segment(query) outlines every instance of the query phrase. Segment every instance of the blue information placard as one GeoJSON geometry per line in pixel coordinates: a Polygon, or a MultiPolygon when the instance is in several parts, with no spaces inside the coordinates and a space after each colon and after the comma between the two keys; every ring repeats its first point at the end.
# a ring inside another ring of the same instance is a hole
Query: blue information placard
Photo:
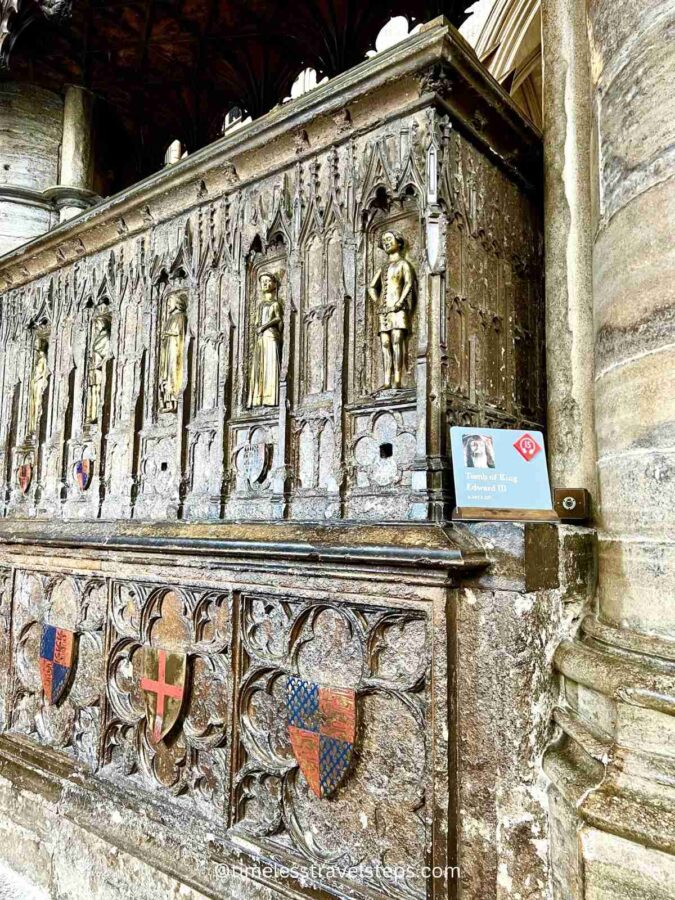
{"type": "Polygon", "coordinates": [[[555,520],[552,501],[542,432],[483,428],[451,427],[451,443],[457,508],[475,510],[541,511],[550,513],[550,518],[555,520]]]}

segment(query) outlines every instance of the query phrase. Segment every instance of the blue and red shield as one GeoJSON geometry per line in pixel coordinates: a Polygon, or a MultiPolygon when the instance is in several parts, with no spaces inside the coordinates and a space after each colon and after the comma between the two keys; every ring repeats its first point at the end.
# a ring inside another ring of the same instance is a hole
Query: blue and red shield
{"type": "Polygon", "coordinates": [[[74,470],[75,480],[77,485],[82,492],[86,491],[90,484],[91,480],[93,467],[90,459],[83,458],[75,463],[74,470]]]}
{"type": "Polygon", "coordinates": [[[39,664],[42,684],[46,701],[50,705],[56,704],[62,696],[67,686],[73,667],[75,644],[75,637],[74,633],[65,629],[50,625],[43,625],[40,649],[39,664]]]}
{"type": "Polygon", "coordinates": [[[287,682],[287,728],[294,755],[310,787],[317,797],[326,798],[332,795],[343,780],[351,764],[356,736],[356,695],[353,690],[327,687],[289,675],[287,682]]]}

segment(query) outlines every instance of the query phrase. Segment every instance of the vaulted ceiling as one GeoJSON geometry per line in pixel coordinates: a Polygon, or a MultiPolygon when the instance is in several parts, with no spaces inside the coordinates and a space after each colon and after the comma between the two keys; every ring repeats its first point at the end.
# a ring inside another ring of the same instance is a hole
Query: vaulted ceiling
{"type": "Polygon", "coordinates": [[[176,137],[192,150],[218,137],[225,113],[235,104],[255,118],[285,99],[296,76],[306,67],[315,68],[320,76],[333,76],[362,61],[382,26],[394,15],[406,15],[413,24],[443,14],[459,25],[471,0],[292,0],[280,3],[269,0],[0,0],[0,56],[12,79],[28,81],[56,91],[68,83],[86,87],[102,99],[112,118],[128,135],[139,173],[157,168],[164,148],[176,137]]]}

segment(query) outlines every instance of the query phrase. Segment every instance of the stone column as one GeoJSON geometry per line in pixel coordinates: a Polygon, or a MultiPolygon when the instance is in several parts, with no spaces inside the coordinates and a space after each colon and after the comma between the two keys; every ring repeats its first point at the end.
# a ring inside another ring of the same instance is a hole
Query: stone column
{"type": "Polygon", "coordinates": [[[594,376],[592,282],[592,231],[590,157],[591,135],[590,63],[584,4],[578,0],[542,0],[544,96],[545,220],[545,253],[548,414],[548,448],[552,482],[557,487],[584,487],[596,496],[596,453],[594,419],[594,376]]]}
{"type": "Polygon", "coordinates": [[[94,166],[93,151],[93,127],[92,123],[93,95],[81,87],[69,86],[66,90],[65,96],[63,122],[63,136],[59,183],[61,188],[68,189],[59,192],[60,219],[63,223],[91,205],[94,166]]]}
{"type": "Polygon", "coordinates": [[[48,231],[53,226],[54,210],[47,193],[56,181],[58,172],[58,153],[61,136],[63,102],[58,94],[30,85],[3,81],[0,85],[0,255],[10,251],[48,231]]]}
{"type": "MultiPolygon", "coordinates": [[[[673,34],[675,30],[675,4],[670,0],[586,0],[593,111],[591,153],[595,399],[599,492],[599,580],[596,613],[585,618],[576,640],[563,643],[556,655],[557,668],[564,677],[564,698],[555,716],[561,733],[544,762],[553,783],[551,810],[554,834],[565,835],[576,822],[574,839],[554,839],[553,864],[556,898],[592,900],[613,896],[651,898],[671,897],[675,880],[675,560],[675,114],[673,34]]],[[[550,90],[564,92],[564,84],[548,81],[550,90]]]]}
{"type": "Polygon", "coordinates": [[[675,112],[673,35],[675,31],[675,5],[669,0],[588,0],[594,101],[596,207],[595,211],[594,286],[596,369],[596,407],[602,527],[606,535],[601,545],[600,614],[608,624],[675,640],[675,293],[675,112]]]}

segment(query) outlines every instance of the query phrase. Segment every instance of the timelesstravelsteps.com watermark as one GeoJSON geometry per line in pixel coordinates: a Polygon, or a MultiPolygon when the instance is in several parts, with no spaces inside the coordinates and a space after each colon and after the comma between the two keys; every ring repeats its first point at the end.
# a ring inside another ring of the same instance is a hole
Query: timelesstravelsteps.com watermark
{"type": "Polygon", "coordinates": [[[416,880],[443,879],[448,881],[460,879],[460,866],[424,866],[420,867],[367,864],[351,866],[321,865],[314,864],[305,866],[299,865],[286,866],[278,864],[264,863],[247,865],[235,863],[219,863],[216,868],[217,875],[223,878],[236,877],[260,880],[290,879],[303,883],[328,883],[338,880],[346,880],[364,883],[379,883],[408,884],[416,880]]]}

